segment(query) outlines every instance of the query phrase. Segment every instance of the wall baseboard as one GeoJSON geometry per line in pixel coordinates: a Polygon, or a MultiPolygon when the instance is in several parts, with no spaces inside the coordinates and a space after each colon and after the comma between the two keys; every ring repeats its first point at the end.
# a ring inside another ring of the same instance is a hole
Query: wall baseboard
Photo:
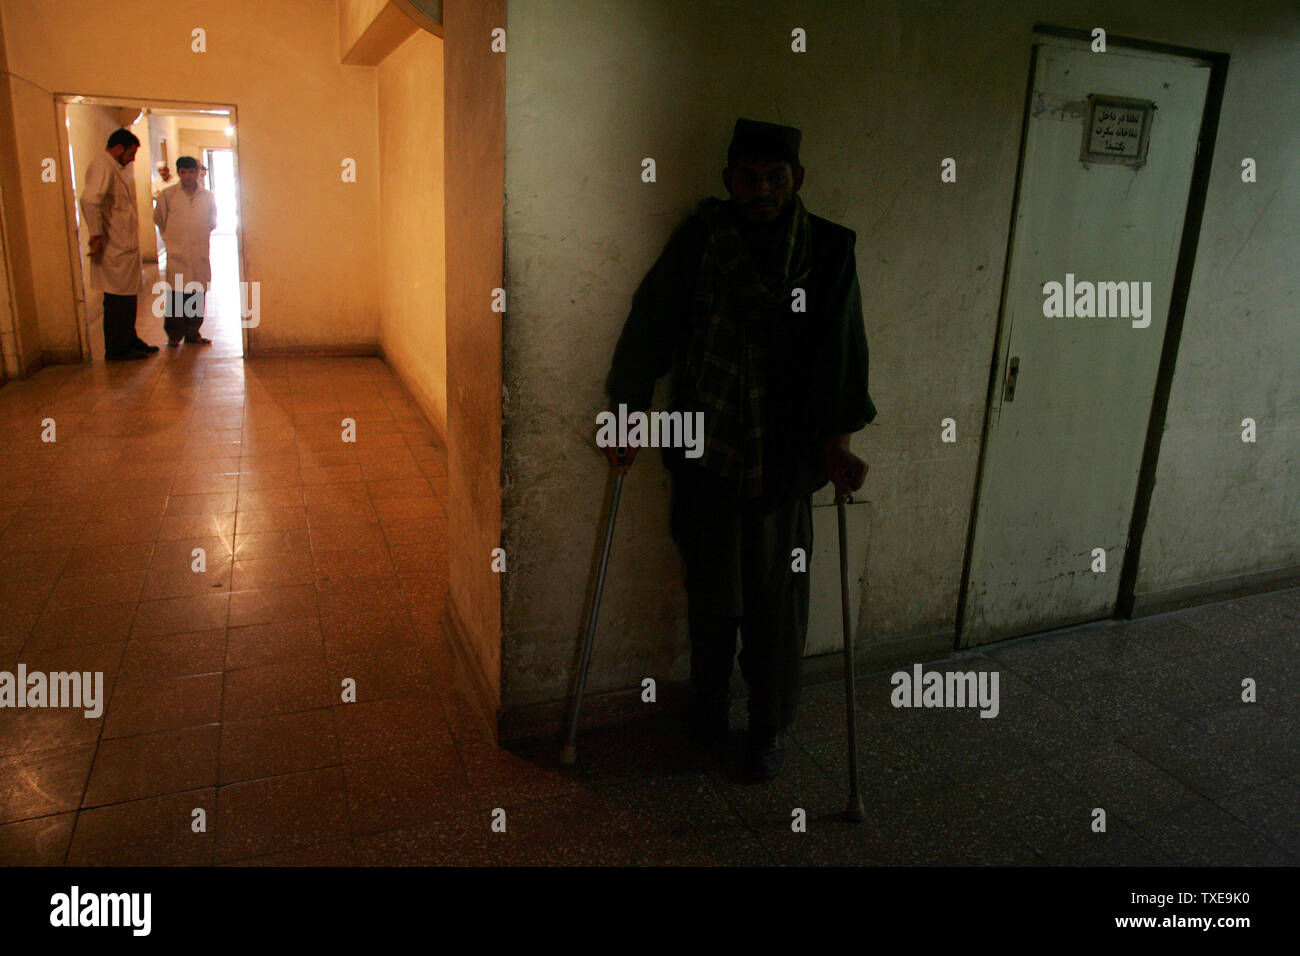
{"type": "MultiPolygon", "coordinates": [[[[645,718],[651,706],[655,715],[661,716],[684,712],[688,698],[689,681],[657,681],[656,704],[647,706],[641,699],[640,686],[597,694],[586,693],[583,700],[579,732],[645,718]]],[[[502,710],[498,722],[498,734],[501,744],[549,736],[559,739],[566,729],[571,710],[571,698],[567,698],[526,705],[502,710]]]]}
{"type": "Polygon", "coordinates": [[[80,348],[62,348],[60,349],[43,349],[41,353],[41,365],[56,365],[81,364],[83,360],[80,348]]]}
{"type": "MultiPolygon", "coordinates": [[[[1138,595],[1131,618],[1146,617],[1217,602],[1300,586],[1300,565],[1246,574],[1138,595]]],[[[857,645],[857,675],[863,676],[914,663],[940,659],[956,652],[952,630],[857,645]]],[[[570,699],[503,708],[499,720],[499,738],[504,742],[561,734],[569,713],[570,699]]],[[[611,725],[645,717],[646,705],[641,702],[639,686],[585,697],[579,730],[611,725]]],[[[843,660],[840,651],[803,660],[803,684],[805,688],[843,680],[843,660]]],[[[656,714],[669,714],[685,709],[689,681],[659,682],[656,714]]],[[[1069,627],[1122,625],[1124,618],[1119,616],[1069,627]]],[[[733,692],[740,686],[733,677],[733,692]]],[[[970,650],[980,650],[1000,642],[970,650]]]]}
{"type": "MultiPolygon", "coordinates": [[[[860,677],[891,669],[896,665],[940,658],[952,653],[953,632],[941,632],[879,645],[859,645],[856,649],[856,672],[860,677]]],[[[571,698],[502,709],[498,733],[502,742],[513,742],[546,736],[560,736],[566,728],[570,712],[571,698]]],[[[588,730],[645,718],[648,708],[641,698],[641,688],[637,686],[584,697],[579,731],[588,730]]],[[[840,651],[804,659],[802,669],[804,688],[843,681],[843,658],[840,651]]],[[[685,712],[689,697],[689,680],[669,681],[659,680],[654,714],[666,716],[685,712]]],[[[733,698],[744,695],[743,678],[733,672],[732,688],[733,698]]]]}
{"type": "Polygon", "coordinates": [[[498,744],[502,738],[500,728],[500,715],[491,690],[491,686],[480,666],[469,639],[468,632],[462,621],[453,595],[449,593],[444,609],[442,621],[451,647],[460,667],[469,679],[475,700],[483,716],[496,733],[498,744]]]}
{"type": "Polygon", "coordinates": [[[351,343],[324,345],[255,345],[250,338],[247,358],[254,359],[292,357],[379,357],[378,343],[351,343]]]}
{"type": "Polygon", "coordinates": [[[1196,584],[1165,589],[1134,596],[1131,617],[1136,618],[1161,614],[1209,603],[1215,603],[1241,597],[1300,586],[1300,564],[1287,567],[1233,576],[1196,584]]]}
{"type": "Polygon", "coordinates": [[[448,443],[446,422],[438,417],[434,409],[430,406],[402,368],[391,360],[385,351],[381,342],[378,348],[378,355],[394,374],[421,412],[426,422],[432,430],[438,444],[445,449],[448,443]]]}
{"type": "MultiPolygon", "coordinates": [[[[859,666],[857,671],[869,673],[924,661],[939,659],[954,653],[956,637],[953,629],[947,629],[923,634],[891,639],[876,636],[874,641],[864,645],[860,640],[855,650],[855,656],[859,666]]],[[[841,669],[833,675],[828,675],[827,680],[842,678],[841,653],[834,653],[805,661],[805,675],[810,661],[833,661],[841,669]]]]}

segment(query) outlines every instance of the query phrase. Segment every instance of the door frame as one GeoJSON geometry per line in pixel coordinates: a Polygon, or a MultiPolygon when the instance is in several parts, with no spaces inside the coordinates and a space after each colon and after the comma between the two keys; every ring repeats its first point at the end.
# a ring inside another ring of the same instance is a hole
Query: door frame
{"type": "MultiPolygon", "coordinates": [[[[1172,285],[1170,304],[1160,356],[1116,602],[1112,616],[1132,617],[1143,534],[1147,523],[1164,427],[1208,188],[1229,61],[1227,54],[1108,34],[1106,46],[1208,61],[1210,73],[1172,285]]],[[[954,630],[954,649],[962,649],[966,641],[963,631],[980,494],[988,449],[988,434],[995,397],[1002,384],[1000,356],[1007,342],[1006,313],[1008,288],[1031,112],[1040,36],[1057,37],[1090,43],[1091,31],[1035,23],[1030,40],[1030,53],[1012,205],[1004,260],[1003,281],[981,433],[981,441],[969,516],[954,630]]]]}
{"type": "Polygon", "coordinates": [[[14,284],[9,262],[7,229],[2,207],[4,184],[0,182],[0,271],[0,282],[3,286],[0,290],[0,387],[11,378],[20,378],[23,366],[19,347],[17,310],[14,300],[14,284]],[[6,337],[11,344],[6,346],[6,337]]]}
{"type": "MultiPolygon", "coordinates": [[[[82,269],[78,221],[77,198],[74,192],[66,105],[75,104],[130,108],[200,112],[225,110],[234,129],[229,147],[232,151],[234,176],[238,185],[240,180],[238,107],[232,103],[199,102],[65,93],[55,93],[53,97],[59,146],[59,163],[63,186],[66,228],[70,261],[70,272],[77,312],[77,327],[83,361],[91,360],[91,346],[89,338],[86,282],[82,269]]],[[[242,205],[243,189],[236,188],[237,218],[236,228],[239,281],[248,281],[243,225],[244,219],[242,205]]],[[[241,340],[242,358],[249,355],[248,328],[244,326],[241,317],[241,340]]]]}

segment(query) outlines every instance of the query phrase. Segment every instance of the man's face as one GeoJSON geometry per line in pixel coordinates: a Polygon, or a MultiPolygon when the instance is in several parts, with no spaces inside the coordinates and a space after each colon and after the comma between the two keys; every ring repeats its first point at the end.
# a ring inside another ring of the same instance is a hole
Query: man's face
{"type": "Polygon", "coordinates": [[[185,167],[183,168],[178,168],[177,172],[182,186],[188,190],[192,190],[196,186],[199,176],[199,172],[198,168],[192,167],[185,167]]]}
{"type": "Polygon", "coordinates": [[[165,182],[169,181],[171,177],[171,173],[170,168],[166,166],[159,167],[160,178],[165,182]]]}
{"type": "Polygon", "coordinates": [[[133,162],[139,146],[132,146],[115,146],[108,150],[115,158],[119,164],[123,167],[133,162]]]}
{"type": "Polygon", "coordinates": [[[762,223],[775,221],[782,215],[803,182],[804,167],[791,167],[786,161],[740,160],[723,171],[724,183],[745,221],[751,223],[762,223]]]}

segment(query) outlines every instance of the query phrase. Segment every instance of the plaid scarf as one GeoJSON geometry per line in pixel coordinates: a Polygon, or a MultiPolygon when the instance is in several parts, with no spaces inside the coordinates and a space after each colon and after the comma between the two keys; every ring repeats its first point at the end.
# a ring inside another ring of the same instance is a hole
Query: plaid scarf
{"type": "Polygon", "coordinates": [[[808,277],[812,260],[810,218],[797,194],[792,201],[784,232],[774,233],[770,249],[751,250],[752,233],[743,235],[728,201],[708,200],[700,207],[707,225],[708,238],[695,289],[690,340],[685,359],[685,408],[704,412],[704,441],[700,467],[737,487],[745,501],[762,495],[766,343],[770,337],[763,333],[764,323],[774,323],[791,314],[791,291],[808,277]]]}

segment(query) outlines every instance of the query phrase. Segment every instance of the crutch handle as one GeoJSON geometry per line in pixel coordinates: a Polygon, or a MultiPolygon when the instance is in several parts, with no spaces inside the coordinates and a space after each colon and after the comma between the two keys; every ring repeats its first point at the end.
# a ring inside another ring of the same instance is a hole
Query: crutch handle
{"type": "Polygon", "coordinates": [[[853,493],[863,486],[869,467],[865,461],[846,449],[835,447],[828,452],[828,473],[836,489],[836,501],[848,501],[853,493]]]}
{"type": "Polygon", "coordinates": [[[610,446],[601,449],[609,463],[611,470],[620,475],[626,474],[630,469],[637,452],[637,447],[633,446],[617,447],[610,446]]]}

